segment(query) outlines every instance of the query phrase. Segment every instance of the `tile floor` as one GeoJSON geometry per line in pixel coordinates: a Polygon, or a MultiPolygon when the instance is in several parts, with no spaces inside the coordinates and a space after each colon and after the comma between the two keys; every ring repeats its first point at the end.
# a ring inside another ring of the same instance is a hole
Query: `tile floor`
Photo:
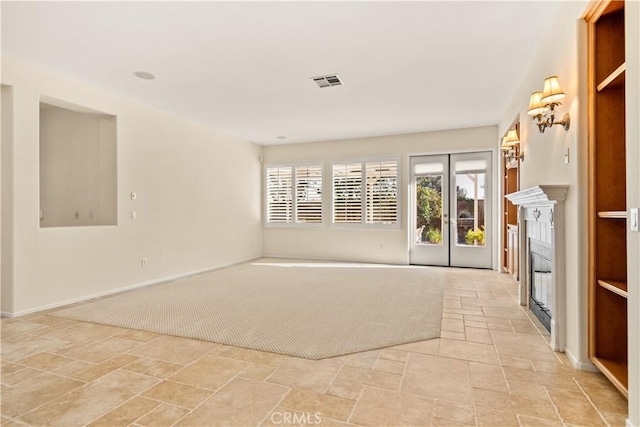
{"type": "Polygon", "coordinates": [[[508,276],[489,271],[447,269],[441,338],[329,359],[314,361],[216,344],[58,318],[41,313],[2,321],[1,425],[122,426],[304,425],[397,425],[560,426],[595,425],[624,426],[627,402],[601,374],[573,370],[566,356],[551,351],[538,323],[515,303],[516,284],[508,276]]]}

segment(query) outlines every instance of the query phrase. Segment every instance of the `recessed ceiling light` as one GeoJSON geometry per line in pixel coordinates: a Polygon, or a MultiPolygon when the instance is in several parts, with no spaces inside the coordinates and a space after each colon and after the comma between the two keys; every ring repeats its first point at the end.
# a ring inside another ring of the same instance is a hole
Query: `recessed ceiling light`
{"type": "Polygon", "coordinates": [[[283,140],[288,138],[285,136],[276,136],[277,139],[280,139],[283,140]]]}
{"type": "Polygon", "coordinates": [[[148,72],[142,71],[137,71],[133,73],[135,76],[141,79],[147,80],[151,80],[155,79],[155,76],[152,74],[148,72]]]}

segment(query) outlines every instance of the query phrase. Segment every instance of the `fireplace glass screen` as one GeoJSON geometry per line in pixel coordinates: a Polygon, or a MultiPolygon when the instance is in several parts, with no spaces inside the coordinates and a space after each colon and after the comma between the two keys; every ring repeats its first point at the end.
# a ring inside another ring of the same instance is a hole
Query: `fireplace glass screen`
{"type": "Polygon", "coordinates": [[[532,311],[545,327],[548,330],[550,330],[550,323],[553,313],[553,305],[552,307],[553,295],[552,264],[551,259],[551,246],[539,241],[530,239],[529,243],[530,255],[530,307],[532,311]]]}

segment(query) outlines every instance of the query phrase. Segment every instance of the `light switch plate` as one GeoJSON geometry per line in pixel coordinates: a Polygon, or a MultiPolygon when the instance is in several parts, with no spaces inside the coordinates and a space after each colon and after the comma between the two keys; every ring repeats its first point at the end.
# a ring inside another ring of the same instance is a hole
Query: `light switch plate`
{"type": "Polygon", "coordinates": [[[137,198],[137,193],[135,192],[131,192],[131,196],[130,194],[131,200],[136,200],[137,198]]]}
{"type": "Polygon", "coordinates": [[[565,164],[569,164],[570,160],[569,148],[568,147],[565,151],[564,156],[564,162],[565,164]]]}
{"type": "Polygon", "coordinates": [[[630,230],[634,232],[638,232],[639,231],[639,227],[638,220],[639,222],[638,213],[638,208],[632,208],[634,209],[630,209],[630,230]]]}

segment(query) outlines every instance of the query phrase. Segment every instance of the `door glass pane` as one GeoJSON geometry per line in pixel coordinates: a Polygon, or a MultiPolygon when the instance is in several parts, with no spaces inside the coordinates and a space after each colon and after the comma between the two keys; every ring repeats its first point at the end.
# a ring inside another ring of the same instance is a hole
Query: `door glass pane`
{"type": "Polygon", "coordinates": [[[485,173],[461,173],[456,170],[456,201],[455,205],[456,209],[455,215],[456,221],[455,231],[456,235],[456,244],[463,246],[485,246],[485,173]]]}
{"type": "Polygon", "coordinates": [[[443,175],[416,176],[416,199],[417,203],[416,222],[417,226],[416,233],[416,244],[431,245],[442,245],[443,199],[443,175]]]}

